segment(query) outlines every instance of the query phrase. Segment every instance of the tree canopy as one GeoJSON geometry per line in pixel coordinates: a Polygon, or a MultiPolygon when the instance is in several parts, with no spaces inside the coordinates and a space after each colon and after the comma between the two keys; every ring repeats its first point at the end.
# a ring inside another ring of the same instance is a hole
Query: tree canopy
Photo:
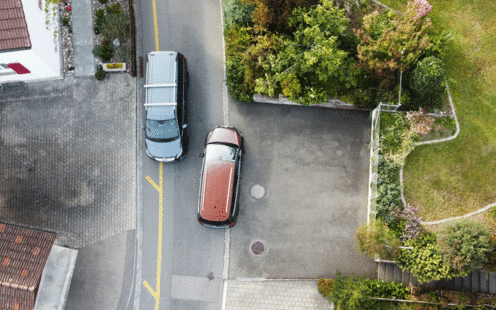
{"type": "Polygon", "coordinates": [[[278,54],[268,56],[268,61],[264,66],[267,75],[256,80],[255,92],[277,95],[280,91],[291,100],[303,104],[319,103],[324,102],[330,97],[336,94],[344,78],[343,71],[349,69],[348,54],[339,48],[338,36],[342,35],[348,27],[348,20],[344,15],[344,11],[336,8],[331,0],[322,0],[320,5],[310,8],[301,8],[295,9],[289,21],[290,25],[297,28],[292,37],[286,36],[283,41],[283,46],[278,54]]]}

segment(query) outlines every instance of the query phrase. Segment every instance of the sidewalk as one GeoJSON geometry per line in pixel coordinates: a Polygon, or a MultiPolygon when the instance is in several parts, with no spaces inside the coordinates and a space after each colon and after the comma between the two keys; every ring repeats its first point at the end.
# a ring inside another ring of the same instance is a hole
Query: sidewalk
{"type": "Polygon", "coordinates": [[[95,73],[94,57],[92,53],[93,45],[93,24],[91,6],[91,0],[74,0],[72,9],[73,11],[72,15],[73,19],[73,35],[72,39],[73,41],[74,59],[75,75],[78,76],[94,75],[95,73]]]}
{"type": "Polygon", "coordinates": [[[328,302],[318,291],[316,280],[267,280],[247,279],[245,280],[227,280],[227,291],[224,297],[225,308],[222,309],[229,310],[258,309],[262,310],[267,309],[277,309],[283,310],[288,309],[295,310],[320,309],[334,309],[333,305],[328,302]]]}

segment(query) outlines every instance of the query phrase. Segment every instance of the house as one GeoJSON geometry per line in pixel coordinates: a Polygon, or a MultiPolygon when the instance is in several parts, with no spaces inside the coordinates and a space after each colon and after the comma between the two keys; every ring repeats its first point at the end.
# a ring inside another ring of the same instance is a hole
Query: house
{"type": "Polygon", "coordinates": [[[0,0],[0,84],[4,83],[24,81],[26,82],[44,79],[62,78],[61,56],[59,44],[60,40],[58,5],[50,2],[55,0],[40,0],[36,1],[22,0],[0,0]]]}
{"type": "Polygon", "coordinates": [[[66,299],[78,251],[54,246],[56,234],[44,231],[0,223],[0,310],[27,310],[64,309],[66,299]]]}

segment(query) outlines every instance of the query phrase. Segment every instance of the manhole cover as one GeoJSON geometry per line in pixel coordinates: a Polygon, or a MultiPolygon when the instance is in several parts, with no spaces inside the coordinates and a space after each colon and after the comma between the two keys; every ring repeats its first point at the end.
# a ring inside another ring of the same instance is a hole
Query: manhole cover
{"type": "Polygon", "coordinates": [[[253,198],[258,199],[262,198],[265,194],[265,190],[263,186],[259,184],[256,184],[252,186],[250,190],[250,193],[253,198]]]}
{"type": "Polygon", "coordinates": [[[265,253],[265,246],[261,241],[257,241],[253,243],[252,242],[251,248],[251,252],[255,255],[260,255],[264,253],[265,253]]]}

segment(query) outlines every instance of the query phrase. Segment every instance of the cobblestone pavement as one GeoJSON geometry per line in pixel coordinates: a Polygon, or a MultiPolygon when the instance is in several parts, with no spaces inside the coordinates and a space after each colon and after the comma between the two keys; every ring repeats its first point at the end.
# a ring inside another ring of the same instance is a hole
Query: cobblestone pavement
{"type": "Polygon", "coordinates": [[[227,280],[227,291],[225,305],[225,310],[264,309],[292,310],[325,309],[333,309],[333,305],[328,302],[318,291],[316,281],[312,280],[271,280],[263,281],[227,280]]]}
{"type": "Polygon", "coordinates": [[[0,96],[0,221],[58,232],[57,244],[77,248],[94,243],[127,230],[135,228],[135,151],[136,147],[135,112],[135,81],[127,74],[114,74],[106,81],[98,81],[93,77],[68,77],[58,80],[30,83],[24,88],[5,90],[0,96]]]}

